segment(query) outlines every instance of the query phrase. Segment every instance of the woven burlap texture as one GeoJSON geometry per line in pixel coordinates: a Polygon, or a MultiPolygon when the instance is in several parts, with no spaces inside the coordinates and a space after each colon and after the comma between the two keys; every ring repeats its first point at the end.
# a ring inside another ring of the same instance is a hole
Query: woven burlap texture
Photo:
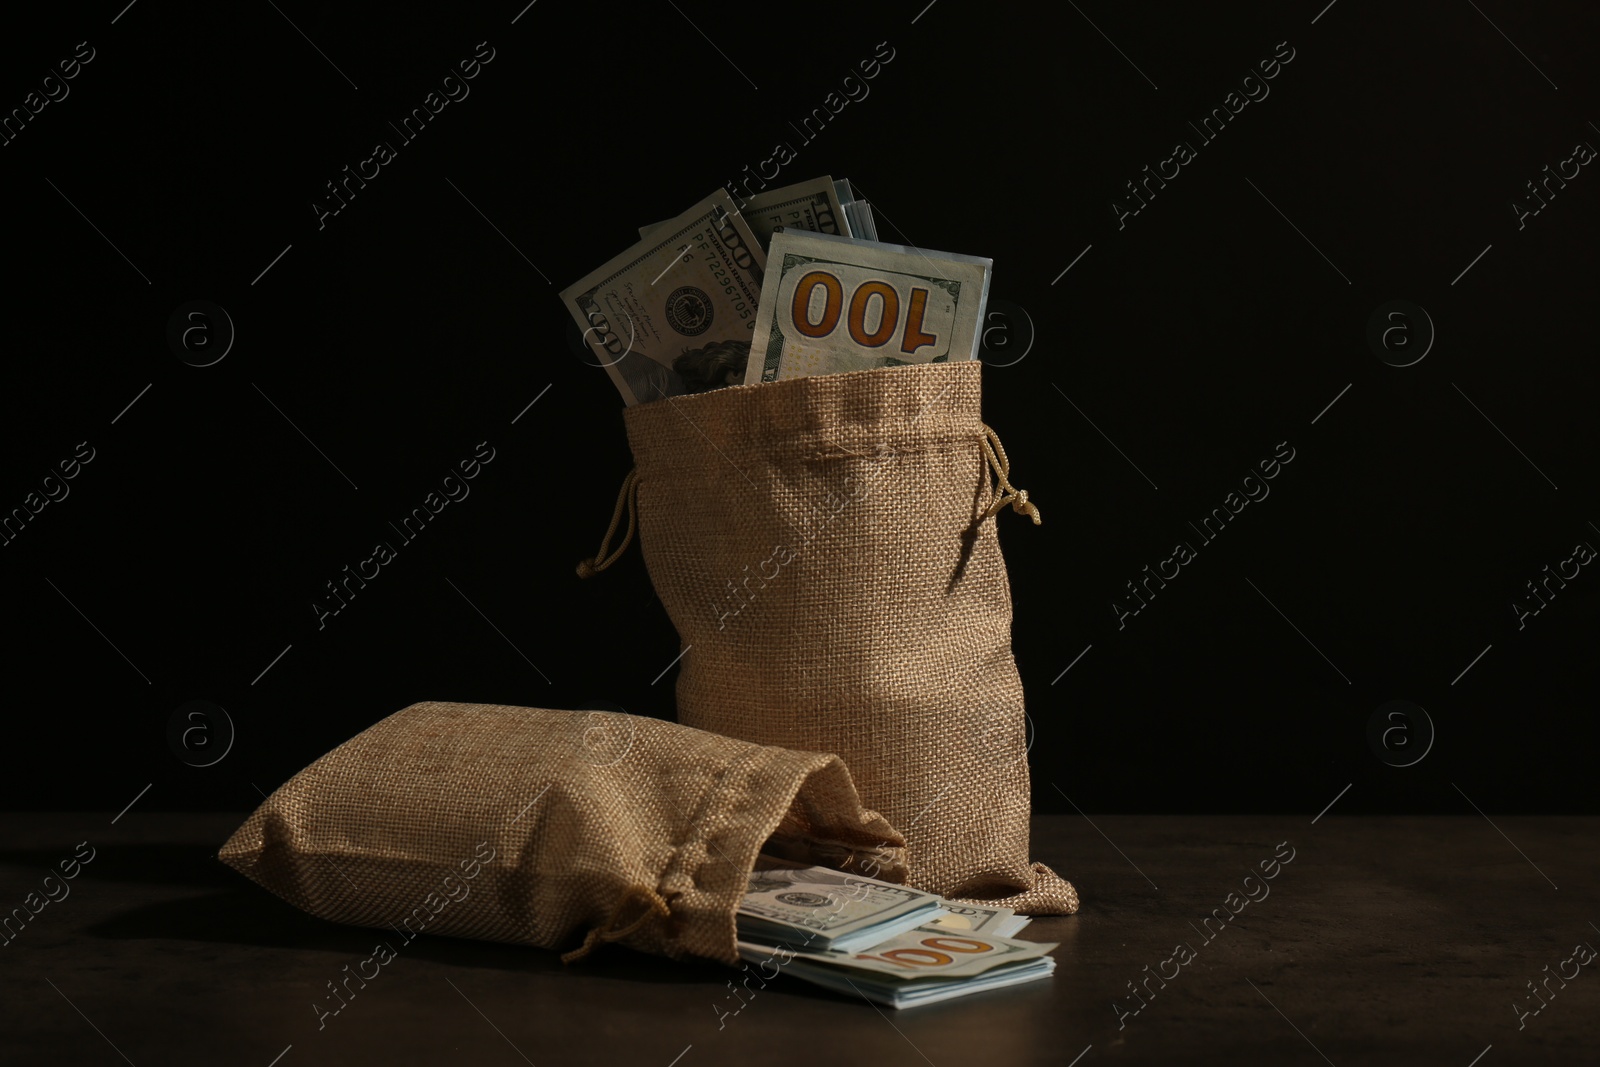
{"type": "Polygon", "coordinates": [[[218,857],[290,903],[324,919],[379,928],[406,939],[425,932],[572,950],[582,930],[590,933],[574,957],[601,940],[676,958],[698,956],[736,965],[735,912],[762,844],[789,856],[904,882],[904,840],[879,814],[863,809],[845,766],[833,755],[771,748],[630,714],[426,702],[392,714],[312,763],[269,797],[222,847],[218,857]]]}
{"type": "Polygon", "coordinates": [[[1023,692],[1010,646],[1012,601],[990,507],[1002,499],[992,484],[980,411],[981,364],[966,362],[901,367],[732,387],[630,407],[624,417],[636,467],[638,539],[652,581],[681,638],[677,699],[680,723],[768,745],[836,753],[845,760],[864,801],[907,835],[912,885],[954,898],[978,899],[1035,914],[1072,914],[1079,902],[1072,885],[1028,856],[1030,797],[1023,692]]]}

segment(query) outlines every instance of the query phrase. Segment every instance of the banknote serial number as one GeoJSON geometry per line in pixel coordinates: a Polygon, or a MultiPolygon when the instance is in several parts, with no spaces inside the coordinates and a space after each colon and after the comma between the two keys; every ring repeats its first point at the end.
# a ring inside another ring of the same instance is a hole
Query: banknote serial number
{"type": "Polygon", "coordinates": [[[753,328],[753,313],[748,304],[741,296],[741,289],[715,259],[709,259],[708,264],[717,283],[722,284],[725,293],[732,298],[732,307],[739,315],[740,319],[752,319],[751,325],[753,328]]]}

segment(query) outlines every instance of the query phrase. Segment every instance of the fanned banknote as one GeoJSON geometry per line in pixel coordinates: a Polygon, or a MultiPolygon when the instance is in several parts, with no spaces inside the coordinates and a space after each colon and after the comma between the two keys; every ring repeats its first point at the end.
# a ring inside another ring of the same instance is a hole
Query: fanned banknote
{"type": "Polygon", "coordinates": [[[725,191],[719,190],[561,293],[562,300],[576,319],[584,341],[610,375],[628,405],[684,394],[684,381],[673,368],[674,361],[690,352],[701,352],[725,342],[749,342],[759,302],[765,259],[761,246],[725,191]]]}
{"type": "Polygon", "coordinates": [[[741,203],[739,209],[765,250],[775,229],[782,228],[837,235],[850,236],[851,231],[833,179],[829,176],[822,176],[811,180],[763,192],[741,203]]]}
{"type": "MultiPolygon", "coordinates": [[[[818,178],[763,192],[738,204],[739,212],[750,226],[762,248],[766,249],[773,231],[780,227],[851,236],[846,205],[838,192],[841,186],[849,199],[848,181],[835,181],[827,175],[818,178]]],[[[640,228],[641,238],[647,238],[668,222],[656,222],[640,228]]]]}
{"type": "Polygon", "coordinates": [[[843,209],[848,226],[847,235],[853,237],[876,241],[878,236],[870,203],[857,198],[848,179],[839,179],[834,182],[835,193],[843,209]]]}
{"type": "Polygon", "coordinates": [[[773,235],[744,384],[909,364],[969,360],[977,355],[993,260],[851,238],[785,229],[773,235]]]}

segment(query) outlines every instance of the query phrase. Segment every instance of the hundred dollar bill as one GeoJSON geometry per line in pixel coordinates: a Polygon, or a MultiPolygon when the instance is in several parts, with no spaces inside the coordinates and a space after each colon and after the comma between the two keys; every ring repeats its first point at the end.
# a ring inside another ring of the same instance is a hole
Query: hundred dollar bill
{"type": "Polygon", "coordinates": [[[941,906],[950,914],[929,924],[951,931],[966,931],[1010,937],[1030,921],[1024,917],[1017,917],[1013,909],[946,901],[941,906]]]}
{"type": "Polygon", "coordinates": [[[562,292],[561,297],[576,320],[585,340],[629,406],[685,393],[682,377],[673,368],[674,361],[691,349],[697,352],[721,342],[749,342],[759,301],[766,256],[725,190],[718,191],[562,292]]]}
{"type": "Polygon", "coordinates": [[[853,999],[858,996],[898,1009],[936,1002],[1049,977],[1055,970],[1056,960],[1049,956],[1039,956],[997,966],[976,975],[950,977],[946,976],[898,977],[835,966],[815,960],[791,957],[785,960],[766,947],[739,942],[740,957],[757,964],[762,978],[772,978],[782,971],[853,999]]]}
{"type": "Polygon", "coordinates": [[[977,355],[993,260],[785,228],[773,235],[744,384],[908,364],[968,360],[977,355]]]}
{"type": "MultiPolygon", "coordinates": [[[[848,192],[848,182],[836,182],[827,175],[812,180],[762,192],[740,204],[738,210],[751,227],[763,249],[767,247],[772,233],[778,226],[848,236],[852,234],[844,204],[837,191],[841,183],[848,192]]],[[[658,222],[639,228],[640,236],[646,239],[667,223],[658,222]]]]}
{"type": "Polygon", "coordinates": [[[852,235],[833,178],[825,175],[808,181],[762,192],[740,205],[740,211],[755,233],[763,248],[767,248],[774,230],[781,228],[847,236],[852,235]]]}
{"type": "Polygon", "coordinates": [[[865,971],[906,979],[970,977],[1003,966],[1048,955],[1058,944],[1026,941],[996,935],[950,930],[936,924],[925,925],[897,934],[869,947],[852,951],[783,945],[783,954],[854,971],[865,971]]]}
{"type": "Polygon", "coordinates": [[[870,946],[945,914],[940,896],[863,876],[762,857],[749,877],[747,891],[737,911],[736,922],[739,939],[749,942],[777,942],[845,951],[870,946]]]}
{"type": "Polygon", "coordinates": [[[639,227],[638,231],[641,239],[646,239],[657,230],[669,224],[673,220],[663,220],[639,227]]]}

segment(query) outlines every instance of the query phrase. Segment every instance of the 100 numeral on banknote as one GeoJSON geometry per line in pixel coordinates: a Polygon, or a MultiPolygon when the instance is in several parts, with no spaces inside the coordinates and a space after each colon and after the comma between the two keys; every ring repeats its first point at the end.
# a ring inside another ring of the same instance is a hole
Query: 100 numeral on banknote
{"type": "Polygon", "coordinates": [[[745,384],[898,365],[973,359],[988,286],[990,260],[786,229],[774,235],[769,252],[772,267],[763,291],[745,384]]]}

